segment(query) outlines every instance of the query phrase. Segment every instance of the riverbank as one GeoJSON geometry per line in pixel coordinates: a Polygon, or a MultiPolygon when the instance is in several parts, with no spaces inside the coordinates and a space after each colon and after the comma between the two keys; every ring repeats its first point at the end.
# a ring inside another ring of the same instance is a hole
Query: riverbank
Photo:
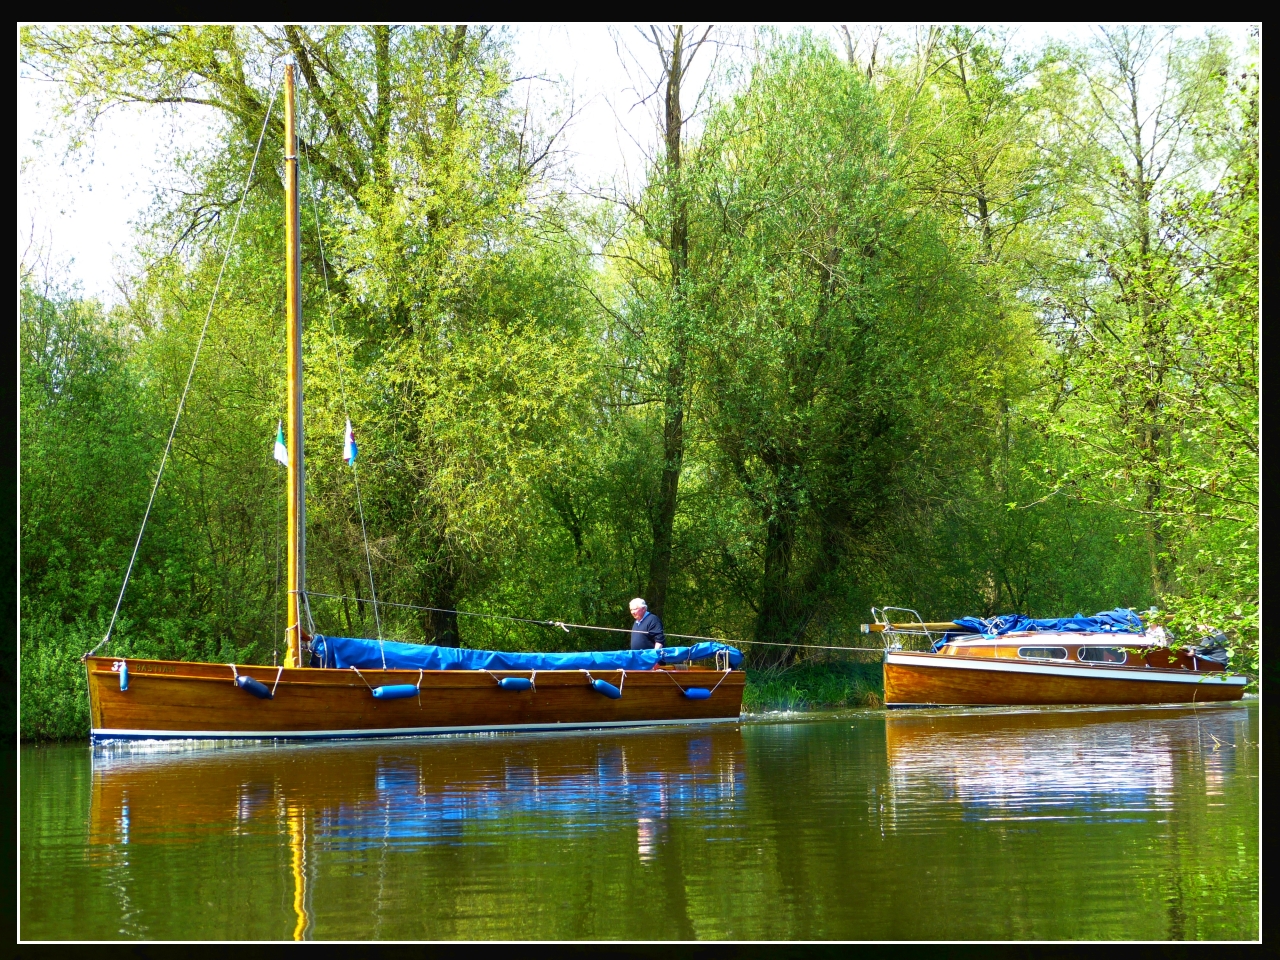
{"type": "Polygon", "coordinates": [[[847,707],[881,707],[883,703],[883,681],[882,664],[878,661],[870,663],[854,662],[798,665],[782,670],[757,670],[748,668],[742,709],[747,713],[771,711],[798,711],[847,707]]]}

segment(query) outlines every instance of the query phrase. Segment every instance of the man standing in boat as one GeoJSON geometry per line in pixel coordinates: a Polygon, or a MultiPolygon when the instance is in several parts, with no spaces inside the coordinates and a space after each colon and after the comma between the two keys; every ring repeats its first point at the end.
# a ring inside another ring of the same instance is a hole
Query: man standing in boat
{"type": "Polygon", "coordinates": [[[636,624],[631,628],[631,649],[663,649],[665,638],[662,623],[658,617],[647,610],[647,602],[642,598],[635,598],[630,603],[630,610],[636,624]]]}

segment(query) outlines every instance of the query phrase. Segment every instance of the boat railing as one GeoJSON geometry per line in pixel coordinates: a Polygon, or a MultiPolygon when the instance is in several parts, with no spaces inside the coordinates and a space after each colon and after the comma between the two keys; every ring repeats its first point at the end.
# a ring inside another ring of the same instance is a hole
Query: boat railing
{"type": "Polygon", "coordinates": [[[930,628],[938,625],[926,623],[915,609],[890,606],[871,608],[872,616],[874,621],[883,637],[885,651],[912,649],[931,651],[941,634],[930,628]],[[909,614],[910,619],[902,617],[892,618],[891,613],[909,614]]]}

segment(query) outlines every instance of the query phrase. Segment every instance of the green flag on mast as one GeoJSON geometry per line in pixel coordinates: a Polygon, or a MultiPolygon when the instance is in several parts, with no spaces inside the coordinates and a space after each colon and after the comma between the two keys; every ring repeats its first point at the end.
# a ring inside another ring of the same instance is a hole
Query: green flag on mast
{"type": "Polygon", "coordinates": [[[278,424],[277,436],[275,440],[273,457],[277,461],[287,467],[289,464],[288,450],[285,444],[285,440],[282,428],[282,420],[278,424]]]}

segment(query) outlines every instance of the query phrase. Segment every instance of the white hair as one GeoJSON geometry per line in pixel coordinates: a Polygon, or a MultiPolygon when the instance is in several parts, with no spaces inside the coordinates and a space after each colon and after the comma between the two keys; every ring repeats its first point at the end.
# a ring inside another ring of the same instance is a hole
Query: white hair
{"type": "Polygon", "coordinates": [[[633,610],[639,607],[644,607],[647,611],[647,603],[644,598],[637,597],[631,600],[628,607],[633,610]]]}

